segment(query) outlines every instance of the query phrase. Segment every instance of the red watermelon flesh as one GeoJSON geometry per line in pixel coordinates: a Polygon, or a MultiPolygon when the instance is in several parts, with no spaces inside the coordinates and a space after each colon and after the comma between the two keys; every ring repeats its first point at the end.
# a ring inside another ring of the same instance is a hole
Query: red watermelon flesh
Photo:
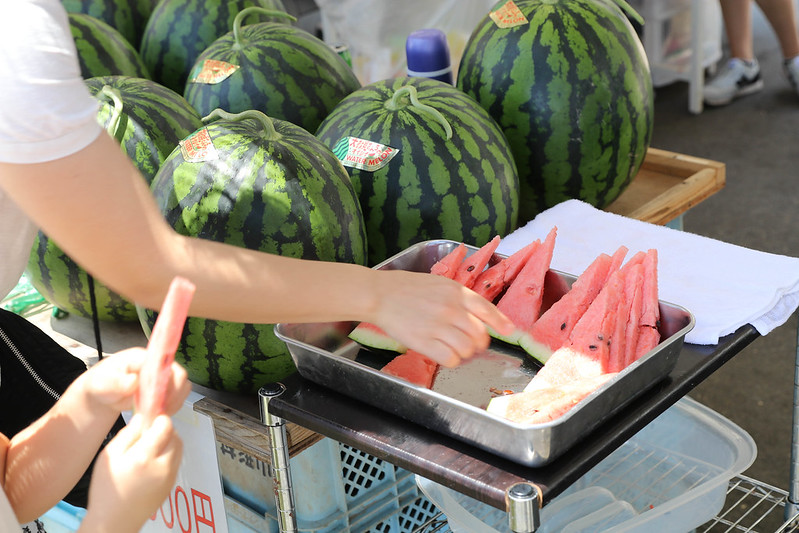
{"type": "Polygon", "coordinates": [[[620,269],[623,262],[628,252],[628,248],[622,245],[614,253],[612,257],[611,265],[608,271],[608,277],[606,281],[608,280],[613,272],[620,269]]]}
{"type": "Polygon", "coordinates": [[[420,353],[409,349],[404,353],[397,356],[382,368],[381,371],[426,388],[431,388],[434,378],[439,366],[437,363],[420,353]]]}
{"type": "Polygon", "coordinates": [[[403,344],[389,336],[383,329],[376,325],[368,322],[361,322],[351,331],[348,337],[363,346],[379,349],[404,353],[407,349],[403,344]]]}
{"type": "Polygon", "coordinates": [[[453,279],[458,282],[469,288],[473,287],[478,276],[482,273],[489,262],[500,243],[500,237],[496,235],[493,239],[469,256],[464,259],[456,271],[453,279]]]}
{"type": "Polygon", "coordinates": [[[507,316],[516,325],[518,332],[527,332],[538,318],[540,313],[546,274],[549,269],[553,253],[556,238],[557,228],[552,228],[542,245],[535,250],[497,304],[497,308],[507,316]]]}
{"type": "Polygon", "coordinates": [[[628,326],[633,322],[637,323],[638,319],[636,315],[639,311],[633,312],[636,290],[641,288],[642,280],[642,267],[640,263],[630,263],[622,269],[623,284],[624,283],[622,295],[618,305],[616,328],[611,340],[608,363],[608,372],[619,372],[627,366],[629,359],[627,355],[630,350],[634,350],[637,342],[637,337],[628,339],[627,332],[628,326]]]}
{"type": "Polygon", "coordinates": [[[656,249],[649,249],[643,263],[643,282],[642,286],[643,296],[642,309],[640,317],[638,342],[635,354],[636,360],[654,348],[660,341],[659,327],[660,321],[657,268],[657,253],[656,249]]]}
{"type": "Polygon", "coordinates": [[[637,263],[627,275],[634,279],[625,282],[625,298],[630,300],[629,318],[625,326],[625,337],[624,368],[634,362],[638,344],[640,315],[642,307],[643,283],[643,266],[637,263]]]}
{"type": "Polygon", "coordinates": [[[476,280],[472,289],[483,296],[488,300],[492,302],[512,283],[526,263],[535,251],[541,244],[540,240],[536,240],[522,248],[480,273],[476,280]]]}
{"type": "Polygon", "coordinates": [[[541,315],[531,328],[527,335],[520,339],[520,344],[527,353],[540,361],[545,362],[552,353],[566,343],[575,325],[599,293],[604,285],[612,264],[612,257],[606,254],[600,254],[574,282],[570,290],[541,315]]]}
{"type": "Polygon", "coordinates": [[[536,424],[549,422],[562,416],[615,375],[608,373],[584,379],[580,379],[548,388],[521,392],[492,398],[487,407],[487,411],[505,418],[513,422],[524,424],[536,424]]]}
{"type": "Polygon", "coordinates": [[[468,250],[464,243],[460,243],[457,247],[439,260],[432,266],[430,272],[433,274],[443,276],[453,280],[458,269],[465,258],[468,250]]]}

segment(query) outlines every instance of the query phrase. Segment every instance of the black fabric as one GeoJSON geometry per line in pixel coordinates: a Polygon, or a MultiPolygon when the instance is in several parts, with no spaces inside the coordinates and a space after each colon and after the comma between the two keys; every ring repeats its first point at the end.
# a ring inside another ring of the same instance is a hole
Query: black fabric
{"type": "MultiPolygon", "coordinates": [[[[87,369],[82,360],[72,355],[48,335],[22,316],[0,308],[0,431],[10,438],[44,414],[55,403],[56,398],[39,383],[11,347],[8,340],[22,356],[36,375],[60,396],[74,379],[87,369]]],[[[64,500],[75,506],[86,507],[91,466],[64,500]]],[[[120,415],[102,446],[125,425],[120,415]]]]}

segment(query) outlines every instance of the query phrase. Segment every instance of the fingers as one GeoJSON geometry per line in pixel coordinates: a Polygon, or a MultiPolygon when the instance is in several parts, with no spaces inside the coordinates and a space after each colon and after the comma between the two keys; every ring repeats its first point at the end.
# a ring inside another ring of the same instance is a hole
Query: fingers
{"type": "Polygon", "coordinates": [[[175,414],[183,405],[187,397],[191,390],[191,384],[188,379],[186,370],[182,366],[177,363],[173,363],[172,368],[172,377],[167,394],[167,398],[165,406],[165,412],[169,415],[175,414]]]}

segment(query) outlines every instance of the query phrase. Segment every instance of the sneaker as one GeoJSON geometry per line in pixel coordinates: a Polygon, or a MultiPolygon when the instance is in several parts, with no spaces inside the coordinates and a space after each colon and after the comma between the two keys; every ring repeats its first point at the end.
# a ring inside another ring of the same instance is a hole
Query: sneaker
{"type": "Polygon", "coordinates": [[[785,74],[788,80],[796,92],[799,93],[799,56],[789,59],[785,60],[783,66],[785,74]]]}
{"type": "Polygon", "coordinates": [[[760,76],[760,69],[756,58],[749,62],[736,58],[732,58],[722,68],[718,75],[704,86],[704,102],[712,106],[719,106],[728,104],[735,98],[753,93],[762,89],[764,84],[760,76]]]}

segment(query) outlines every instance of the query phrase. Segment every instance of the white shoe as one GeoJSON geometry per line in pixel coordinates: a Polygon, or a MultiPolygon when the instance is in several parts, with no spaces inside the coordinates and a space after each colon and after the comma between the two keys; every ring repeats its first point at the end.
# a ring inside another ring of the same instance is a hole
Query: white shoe
{"type": "Polygon", "coordinates": [[[783,67],[785,74],[792,86],[795,91],[799,94],[799,56],[784,61],[783,67]]]}
{"type": "Polygon", "coordinates": [[[760,69],[756,58],[749,62],[736,58],[731,58],[722,68],[718,75],[704,86],[704,100],[708,105],[717,106],[729,104],[735,98],[753,93],[761,90],[764,85],[760,75],[760,69]]]}

